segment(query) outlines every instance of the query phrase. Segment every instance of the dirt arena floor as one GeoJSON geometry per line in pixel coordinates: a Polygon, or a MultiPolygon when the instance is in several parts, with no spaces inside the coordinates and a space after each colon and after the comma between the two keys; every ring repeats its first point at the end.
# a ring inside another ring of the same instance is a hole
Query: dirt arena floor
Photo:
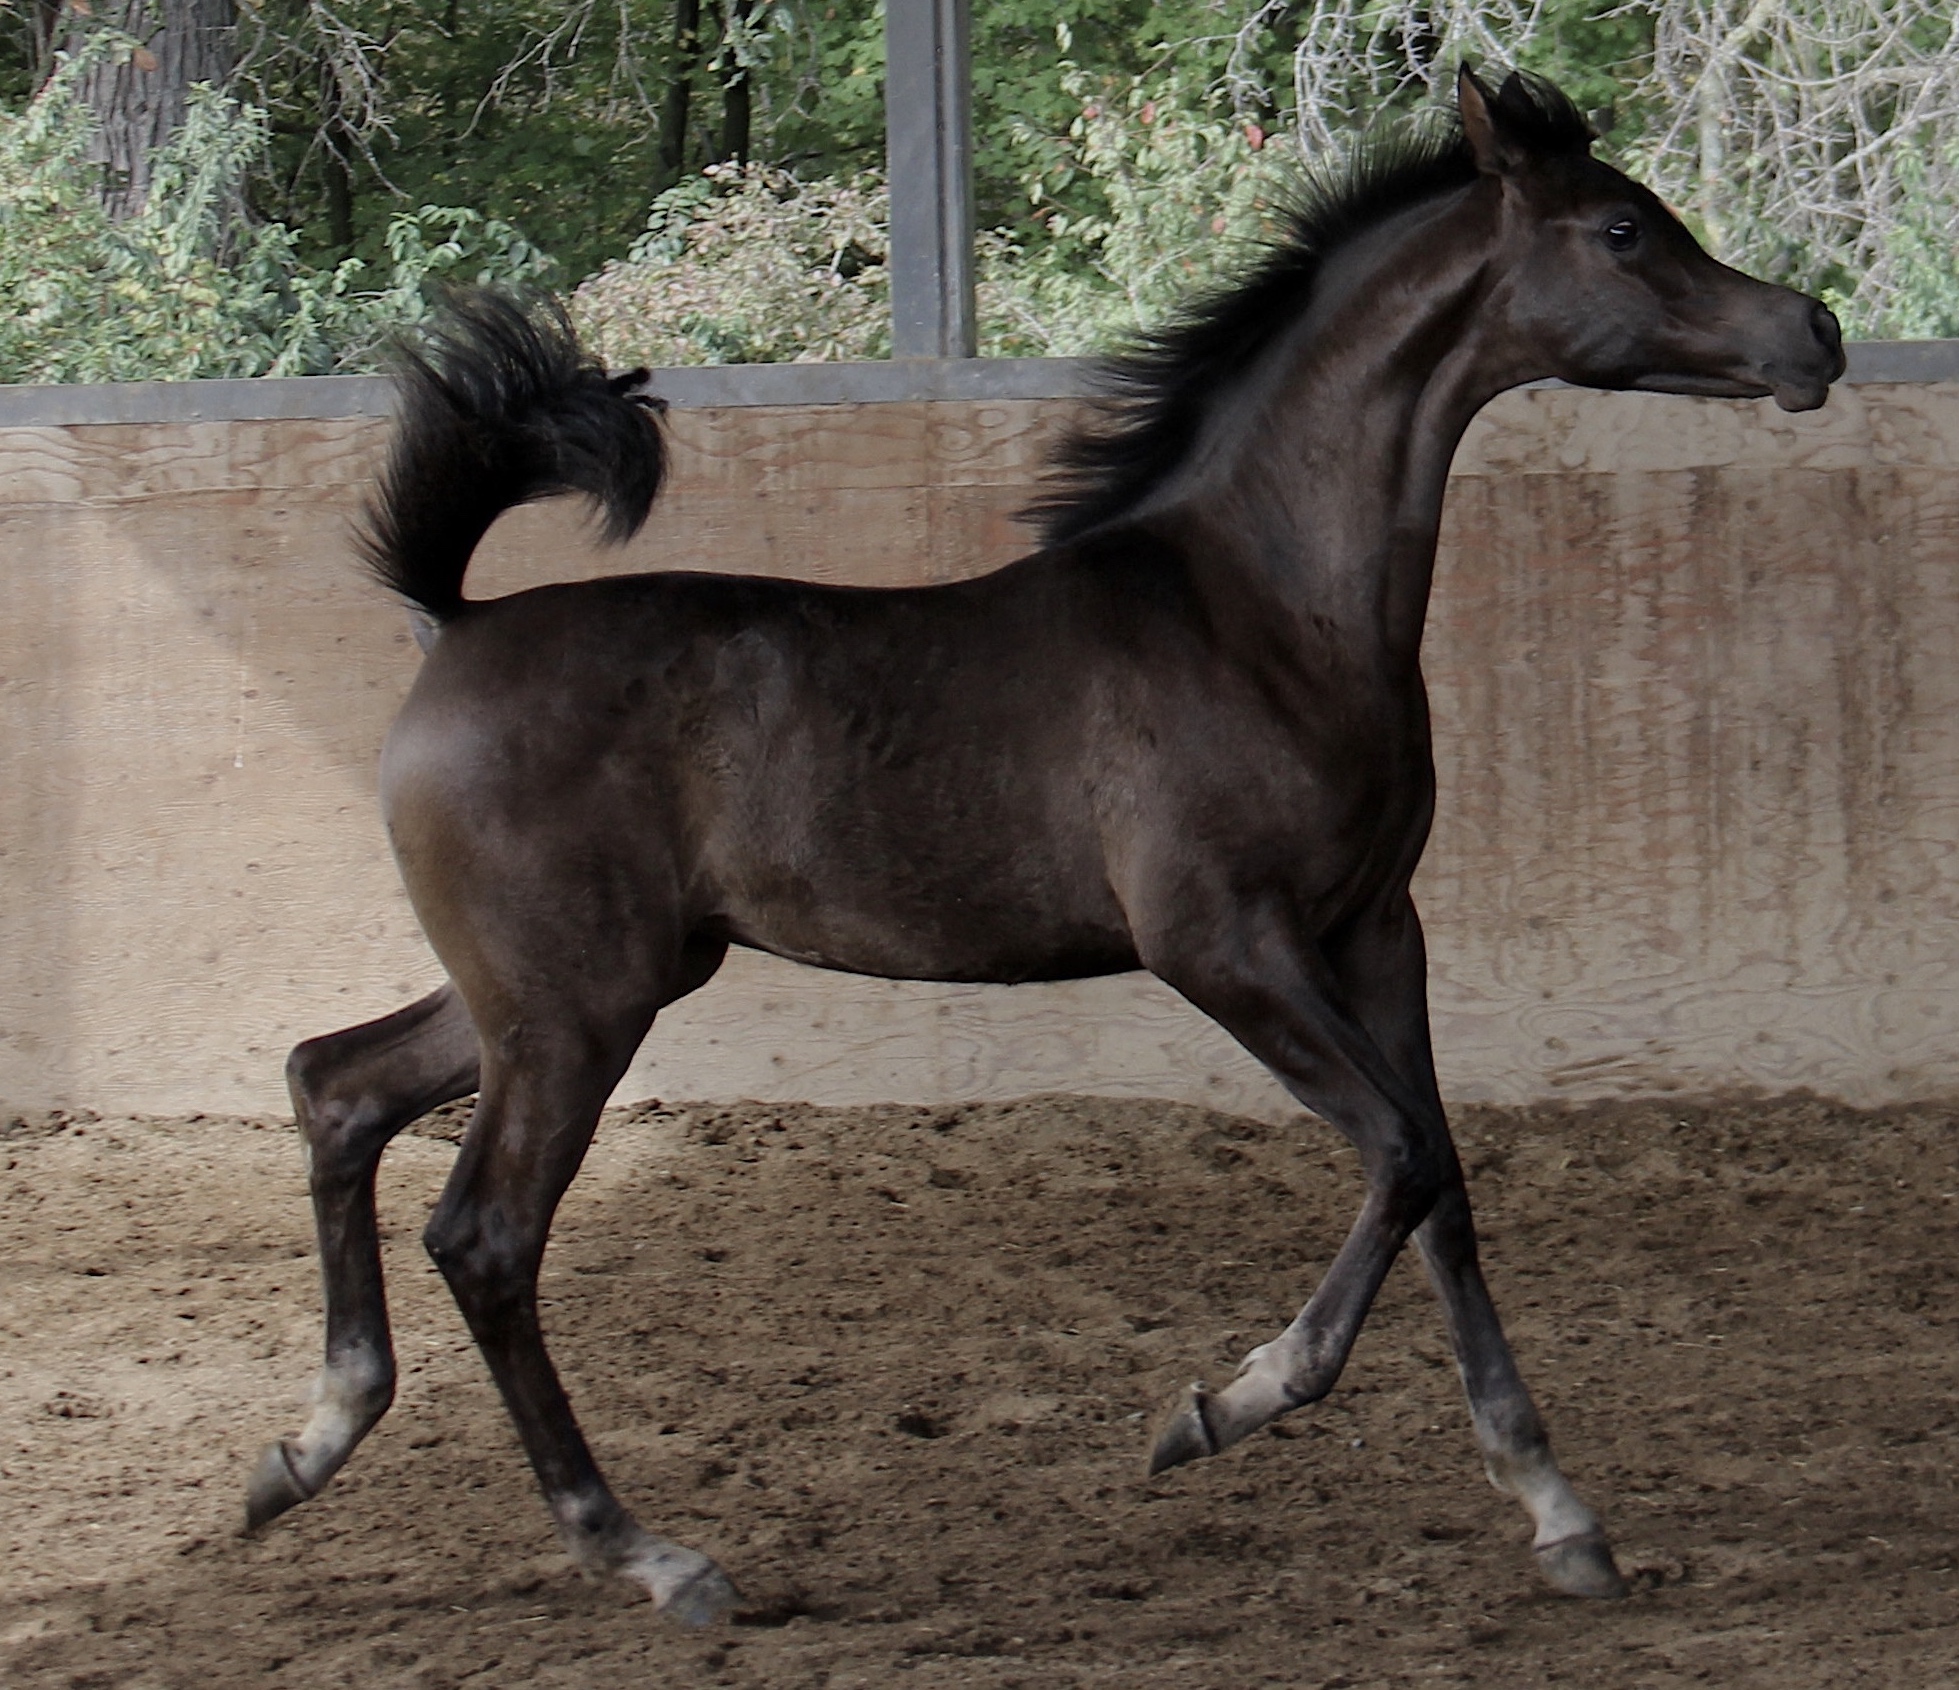
{"type": "Polygon", "coordinates": [[[14,1119],[0,1145],[0,1683],[28,1686],[664,1686],[1309,1687],[1713,1684],[1795,1690],[1959,1685],[1955,1382],[1959,1382],[1959,1110],[1856,1113],[1806,1100],[1459,1113],[1494,1288],[1573,1478],[1605,1515],[1637,1591],[1623,1604],[1572,1604],[1535,1585],[1522,1513],[1483,1483],[1430,1296],[1412,1262],[1397,1269],[1336,1395],[1217,1460],[1145,1480],[1148,1424],[1184,1378],[1213,1377],[1289,1318],[1341,1237],[1358,1195],[1353,1159],[1324,1128],[1268,1127],[1178,1106],[1049,1098],[968,1109],[660,1108],[615,1112],[560,1217],[545,1286],[554,1349],[600,1458],[640,1517],[720,1556],[752,1601],[738,1623],[691,1634],[660,1621],[627,1590],[570,1573],[481,1363],[417,1242],[452,1153],[453,1119],[433,1119],[389,1154],[381,1188],[402,1381],[396,1408],[328,1493],[252,1542],[236,1535],[245,1471],[266,1439],[297,1427],[318,1338],[310,1225],[290,1126],[237,1120],[14,1119]]]}

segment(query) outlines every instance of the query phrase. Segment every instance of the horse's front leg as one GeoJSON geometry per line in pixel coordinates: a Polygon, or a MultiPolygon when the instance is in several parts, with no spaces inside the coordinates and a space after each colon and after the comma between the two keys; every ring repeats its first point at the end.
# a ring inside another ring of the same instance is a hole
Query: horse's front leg
{"type": "Polygon", "coordinates": [[[1219,1392],[1194,1385],[1160,1432],[1152,1457],[1152,1472],[1216,1453],[1291,1410],[1324,1397],[1337,1381],[1372,1302],[1396,1256],[1446,1188],[1452,1161],[1446,1136],[1422,1095],[1403,1084],[1345,1003],[1326,960],[1316,948],[1299,943],[1283,922],[1255,910],[1224,908],[1209,922],[1184,919],[1168,943],[1140,945],[1147,966],[1230,1032],[1298,1098],[1343,1133],[1359,1150],[1367,1190],[1360,1213],[1326,1274],[1301,1313],[1280,1336],[1250,1352],[1233,1380],[1219,1392]]]}
{"type": "Polygon", "coordinates": [[[1331,956],[1294,943],[1274,926],[1229,928],[1202,955],[1152,963],[1155,970],[1244,1043],[1304,1104],[1339,1129],[1359,1150],[1368,1190],[1362,1211],[1313,1297],[1283,1334],[1249,1353],[1232,1382],[1217,1393],[1195,1384],[1165,1423],[1152,1455],[1152,1472],[1216,1452],[1332,1389],[1389,1265],[1410,1236],[1416,1236],[1444,1304],[1480,1439],[1496,1482],[1520,1495],[1536,1521],[1539,1565],[1552,1584],[1570,1594],[1608,1596],[1625,1591],[1599,1526],[1560,1474],[1480,1277],[1466,1191],[1435,1086],[1428,1046],[1421,934],[1411,904],[1404,904],[1344,938],[1331,956]]]}
{"type": "Polygon", "coordinates": [[[479,1041],[467,1011],[452,986],[447,986],[382,1019],[309,1041],[295,1048],[287,1062],[287,1077],[305,1153],[320,1252],[325,1308],[325,1358],[308,1423],[299,1436],[280,1440],[268,1448],[248,1483],[247,1530],[255,1529],[319,1492],[392,1402],[395,1371],[379,1248],[374,1185],[380,1155],[397,1132],[430,1109],[476,1089],[479,1041]]]}
{"type": "MultiPolygon", "coordinates": [[[[1597,1518],[1576,1493],[1557,1464],[1542,1418],[1521,1375],[1481,1272],[1471,1207],[1459,1160],[1449,1140],[1444,1185],[1414,1239],[1440,1300],[1480,1450],[1493,1485],[1520,1500],[1534,1522],[1533,1546],[1541,1572],[1550,1584],[1569,1595],[1606,1598],[1623,1596],[1627,1589],[1597,1518]]],[[[1422,1094],[1437,1124],[1446,1121],[1434,1073],[1427,1007],[1425,946],[1413,901],[1404,893],[1344,936],[1331,961],[1349,1004],[1395,1070],[1422,1094]]]]}

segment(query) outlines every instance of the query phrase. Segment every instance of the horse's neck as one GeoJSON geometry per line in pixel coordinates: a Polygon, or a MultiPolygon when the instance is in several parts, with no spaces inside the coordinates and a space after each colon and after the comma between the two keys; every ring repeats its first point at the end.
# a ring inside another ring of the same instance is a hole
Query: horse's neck
{"type": "Polygon", "coordinates": [[[1216,438],[1199,496],[1232,539],[1233,563],[1250,568],[1278,611],[1335,634],[1345,654],[1412,668],[1418,652],[1449,465],[1467,423],[1493,390],[1493,376],[1479,344],[1475,305],[1482,287],[1480,254],[1462,236],[1463,207],[1455,202],[1426,218],[1413,218],[1344,267],[1309,312],[1235,418],[1216,438]]]}

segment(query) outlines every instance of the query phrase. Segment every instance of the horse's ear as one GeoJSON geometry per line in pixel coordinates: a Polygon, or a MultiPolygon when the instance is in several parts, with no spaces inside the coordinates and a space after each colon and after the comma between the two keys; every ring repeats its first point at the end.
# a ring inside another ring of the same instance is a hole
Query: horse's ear
{"type": "Polygon", "coordinates": [[[1456,91],[1458,112],[1464,136],[1480,171],[1487,175],[1502,176],[1515,170],[1522,153],[1503,135],[1495,109],[1495,98],[1466,62],[1459,67],[1456,91]]]}

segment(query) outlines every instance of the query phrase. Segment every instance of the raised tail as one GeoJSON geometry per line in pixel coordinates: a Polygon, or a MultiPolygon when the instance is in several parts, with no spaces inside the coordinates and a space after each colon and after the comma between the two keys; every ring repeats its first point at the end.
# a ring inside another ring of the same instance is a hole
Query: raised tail
{"type": "Polygon", "coordinates": [[[546,295],[522,299],[488,289],[451,294],[417,346],[400,347],[395,375],[399,399],[393,449],[357,532],[357,546],[375,578],[437,626],[464,608],[463,583],[472,553],[496,517],[508,508],[565,492],[582,491],[601,509],[606,541],[623,543],[642,525],[663,479],[665,460],[660,401],[632,391],[647,377],[644,369],[611,378],[583,350],[561,304],[546,295]]]}

